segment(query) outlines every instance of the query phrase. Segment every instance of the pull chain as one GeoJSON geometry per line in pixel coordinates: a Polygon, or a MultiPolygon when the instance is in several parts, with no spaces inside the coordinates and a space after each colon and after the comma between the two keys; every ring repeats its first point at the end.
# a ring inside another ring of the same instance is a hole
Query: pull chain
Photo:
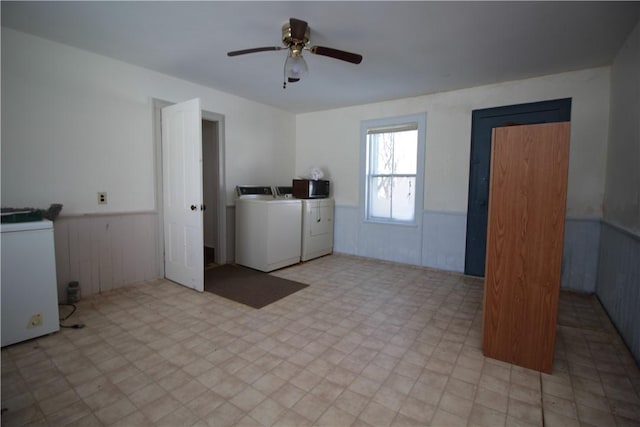
{"type": "Polygon", "coordinates": [[[283,89],[286,89],[286,60],[283,67],[283,89]]]}

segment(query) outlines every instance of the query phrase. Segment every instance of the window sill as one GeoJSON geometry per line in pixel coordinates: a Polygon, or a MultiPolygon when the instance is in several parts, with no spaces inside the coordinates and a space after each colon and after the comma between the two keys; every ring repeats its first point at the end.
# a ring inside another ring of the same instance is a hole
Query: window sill
{"type": "Polygon", "coordinates": [[[412,222],[405,222],[391,221],[380,219],[364,219],[362,223],[369,224],[395,226],[411,228],[418,228],[418,223],[414,221],[412,222]]]}

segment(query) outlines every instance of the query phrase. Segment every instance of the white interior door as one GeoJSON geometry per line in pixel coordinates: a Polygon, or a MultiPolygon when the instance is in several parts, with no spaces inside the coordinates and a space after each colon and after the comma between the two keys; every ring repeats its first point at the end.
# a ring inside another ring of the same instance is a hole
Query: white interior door
{"type": "Polygon", "coordinates": [[[169,279],[190,288],[203,292],[204,288],[203,205],[202,168],[201,108],[199,99],[194,99],[185,102],[162,108],[163,197],[164,221],[165,276],[169,279]]]}

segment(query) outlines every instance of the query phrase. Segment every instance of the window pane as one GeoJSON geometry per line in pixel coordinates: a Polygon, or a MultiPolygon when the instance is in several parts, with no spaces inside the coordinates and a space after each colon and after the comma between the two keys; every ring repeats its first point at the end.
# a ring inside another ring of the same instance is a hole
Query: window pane
{"type": "Polygon", "coordinates": [[[370,179],[369,196],[369,217],[387,218],[391,218],[391,200],[392,182],[390,177],[373,177],[370,179]]]}
{"type": "Polygon", "coordinates": [[[417,146],[418,130],[409,130],[411,131],[396,132],[394,135],[394,151],[393,155],[394,163],[394,174],[416,174],[417,168],[417,146]]]}
{"type": "Polygon", "coordinates": [[[371,163],[370,168],[372,174],[387,174],[392,173],[393,151],[393,141],[390,134],[386,133],[377,134],[369,135],[368,138],[370,142],[371,163]]]}
{"type": "Polygon", "coordinates": [[[414,221],[415,191],[415,177],[398,177],[393,179],[392,215],[392,219],[404,221],[414,221]]]}

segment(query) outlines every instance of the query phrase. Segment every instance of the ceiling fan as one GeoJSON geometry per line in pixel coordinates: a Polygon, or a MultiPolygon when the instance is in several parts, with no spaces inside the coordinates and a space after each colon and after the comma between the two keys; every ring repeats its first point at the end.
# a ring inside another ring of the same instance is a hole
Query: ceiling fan
{"type": "Polygon", "coordinates": [[[288,23],[285,23],[282,27],[282,42],[284,47],[276,46],[260,47],[248,49],[233,51],[226,53],[230,57],[259,52],[270,51],[276,51],[288,48],[289,52],[284,67],[284,77],[283,88],[286,88],[286,82],[294,83],[299,81],[308,71],[307,65],[302,55],[303,49],[314,54],[330,57],[355,64],[361,63],[362,59],[361,55],[323,46],[308,46],[310,38],[310,29],[307,22],[294,18],[290,18],[288,23]]]}

